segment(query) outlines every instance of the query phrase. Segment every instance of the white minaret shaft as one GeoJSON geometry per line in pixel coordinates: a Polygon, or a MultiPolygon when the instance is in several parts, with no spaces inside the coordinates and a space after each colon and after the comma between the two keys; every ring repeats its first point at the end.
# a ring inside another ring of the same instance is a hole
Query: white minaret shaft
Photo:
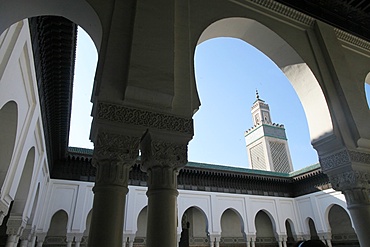
{"type": "Polygon", "coordinates": [[[246,147],[248,152],[250,168],[255,169],[288,173],[294,170],[293,169],[285,131],[284,125],[272,123],[269,106],[259,96],[258,91],[256,91],[256,99],[252,106],[251,111],[254,126],[252,128],[245,132],[246,147]]]}

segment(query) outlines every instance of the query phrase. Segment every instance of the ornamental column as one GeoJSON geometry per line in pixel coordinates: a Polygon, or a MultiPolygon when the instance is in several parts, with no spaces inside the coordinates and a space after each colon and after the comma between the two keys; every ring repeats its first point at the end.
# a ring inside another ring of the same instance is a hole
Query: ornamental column
{"type": "Polygon", "coordinates": [[[94,145],[93,164],[97,169],[95,185],[93,189],[94,195],[93,209],[88,242],[88,247],[99,247],[103,246],[116,247],[122,247],[122,242],[123,230],[126,195],[128,191],[128,186],[129,170],[136,160],[138,156],[138,150],[140,137],[136,136],[130,136],[122,134],[110,133],[100,130],[94,140],[94,145]]]}
{"type": "Polygon", "coordinates": [[[186,165],[187,161],[187,148],[188,140],[182,141],[169,133],[154,134],[147,132],[144,136],[141,143],[142,161],[142,169],[148,174],[148,189],[147,193],[148,201],[147,230],[147,247],[172,247],[177,246],[177,198],[178,194],[177,187],[177,175],[180,168],[186,165]]]}
{"type": "Polygon", "coordinates": [[[342,149],[324,157],[320,157],[320,162],[323,170],[329,177],[333,189],[342,191],[345,196],[347,204],[347,207],[349,211],[361,246],[370,246],[370,237],[369,233],[370,219],[370,187],[369,183],[370,173],[370,154],[361,152],[344,149],[342,149]]]}

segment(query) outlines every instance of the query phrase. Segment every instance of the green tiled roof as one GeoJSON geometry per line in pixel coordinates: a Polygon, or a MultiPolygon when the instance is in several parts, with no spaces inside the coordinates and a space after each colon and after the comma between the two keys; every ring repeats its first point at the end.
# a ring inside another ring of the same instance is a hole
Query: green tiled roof
{"type": "Polygon", "coordinates": [[[266,171],[262,170],[252,169],[237,167],[228,166],[222,165],[218,165],[203,163],[192,162],[188,162],[186,166],[189,167],[198,168],[202,168],[212,170],[216,170],[232,172],[249,173],[249,174],[262,175],[276,176],[283,177],[289,177],[289,174],[270,171],[266,171]]]}
{"type": "MultiPolygon", "coordinates": [[[[186,167],[193,168],[198,168],[211,170],[215,170],[240,173],[245,173],[257,175],[262,175],[280,177],[292,177],[314,170],[320,168],[320,164],[318,163],[311,165],[296,171],[294,171],[290,173],[284,173],[269,171],[253,169],[237,167],[222,165],[209,164],[205,163],[192,162],[188,162],[186,166],[186,167]]],[[[89,149],[76,147],[68,147],[68,151],[72,153],[82,154],[87,155],[92,155],[93,153],[93,149],[89,149]]]]}

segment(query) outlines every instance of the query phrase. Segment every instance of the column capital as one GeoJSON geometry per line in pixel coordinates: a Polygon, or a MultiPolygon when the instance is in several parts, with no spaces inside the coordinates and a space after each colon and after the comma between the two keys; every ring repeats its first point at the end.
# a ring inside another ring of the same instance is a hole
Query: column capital
{"type": "Polygon", "coordinates": [[[7,222],[7,227],[6,234],[9,235],[15,235],[20,236],[25,228],[28,219],[23,219],[22,216],[10,215],[10,216],[7,222]]]}
{"type": "Polygon", "coordinates": [[[138,149],[140,140],[140,136],[131,136],[113,133],[104,132],[100,132],[96,138],[92,164],[97,168],[96,185],[108,185],[127,186],[128,182],[128,173],[137,158],[139,153],[138,149]]]}
{"type": "Polygon", "coordinates": [[[173,142],[156,137],[147,132],[144,136],[141,143],[142,161],[141,169],[148,173],[148,193],[151,193],[155,189],[172,189],[177,196],[177,175],[179,169],[186,165],[187,161],[187,142],[183,143],[179,142],[173,142]]]}
{"type": "Polygon", "coordinates": [[[357,170],[353,170],[347,169],[349,170],[341,171],[343,172],[328,173],[329,179],[333,188],[337,190],[345,191],[355,189],[363,189],[368,190],[369,188],[369,176],[370,174],[366,171],[357,170]]]}
{"type": "Polygon", "coordinates": [[[183,143],[167,141],[168,140],[162,140],[158,138],[153,138],[151,134],[146,133],[143,138],[141,143],[142,153],[142,167],[144,170],[148,170],[156,166],[166,166],[171,167],[175,169],[183,167],[187,164],[187,160],[188,142],[183,143]]]}
{"type": "Polygon", "coordinates": [[[112,133],[101,131],[97,136],[95,143],[93,158],[93,162],[101,160],[114,160],[118,162],[124,163],[129,162],[135,160],[138,156],[138,149],[140,141],[140,136],[131,136],[122,134],[112,133]]]}

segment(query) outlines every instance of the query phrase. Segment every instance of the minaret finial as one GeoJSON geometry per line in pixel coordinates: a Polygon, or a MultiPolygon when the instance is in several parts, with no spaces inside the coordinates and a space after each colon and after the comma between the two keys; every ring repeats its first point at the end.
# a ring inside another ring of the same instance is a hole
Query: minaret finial
{"type": "Polygon", "coordinates": [[[259,99],[259,94],[257,88],[256,91],[256,99],[259,99]]]}

